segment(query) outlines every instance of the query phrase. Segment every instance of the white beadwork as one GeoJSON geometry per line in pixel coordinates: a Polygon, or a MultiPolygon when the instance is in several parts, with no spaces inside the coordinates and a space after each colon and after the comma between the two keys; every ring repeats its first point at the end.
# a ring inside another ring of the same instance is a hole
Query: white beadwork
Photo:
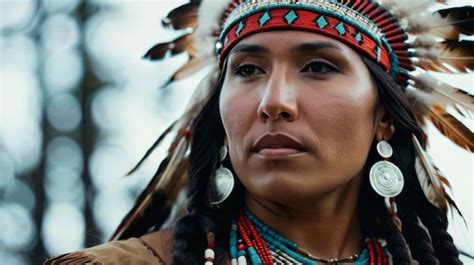
{"type": "Polygon", "coordinates": [[[238,265],[247,265],[247,261],[245,257],[246,256],[241,256],[239,257],[238,258],[238,265]]]}
{"type": "Polygon", "coordinates": [[[231,259],[231,265],[238,265],[237,259],[233,258],[235,259],[231,259]]]}
{"type": "Polygon", "coordinates": [[[206,261],[204,265],[213,265],[213,262],[209,261],[206,261]]]}
{"type": "Polygon", "coordinates": [[[208,258],[213,259],[215,258],[215,254],[213,250],[211,249],[206,249],[204,255],[205,253],[205,258],[208,259],[208,258]]]}

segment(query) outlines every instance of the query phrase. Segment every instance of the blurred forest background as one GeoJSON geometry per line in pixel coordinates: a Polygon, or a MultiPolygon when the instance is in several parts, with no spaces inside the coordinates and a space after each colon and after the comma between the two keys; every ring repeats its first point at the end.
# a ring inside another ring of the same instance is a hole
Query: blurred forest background
{"type": "MultiPolygon", "coordinates": [[[[40,264],[48,257],[105,242],[134,203],[135,198],[151,178],[166,150],[158,149],[139,171],[128,177],[123,177],[138,161],[160,133],[181,113],[202,73],[167,87],[161,88],[174,71],[186,60],[186,55],[179,55],[162,62],[151,62],[141,59],[145,52],[156,43],[171,40],[181,33],[163,30],[160,21],[170,10],[186,1],[40,0],[0,0],[0,252],[0,265],[40,264]]],[[[467,226],[459,216],[453,215],[450,230],[458,247],[469,256],[473,254],[474,162],[471,154],[452,145],[430,127],[431,149],[435,161],[452,183],[454,196],[467,222],[467,226]]],[[[474,74],[466,74],[454,79],[444,81],[474,93],[474,74]]],[[[463,256],[465,264],[474,264],[473,260],[463,256]]]]}

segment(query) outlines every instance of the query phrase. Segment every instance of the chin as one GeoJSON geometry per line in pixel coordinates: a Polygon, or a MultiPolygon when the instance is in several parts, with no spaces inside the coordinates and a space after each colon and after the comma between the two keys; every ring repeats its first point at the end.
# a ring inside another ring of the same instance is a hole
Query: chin
{"type": "Polygon", "coordinates": [[[256,196],[264,200],[282,204],[306,203],[312,201],[325,194],[330,193],[346,185],[348,180],[344,180],[340,179],[319,177],[317,178],[313,175],[304,175],[292,173],[277,173],[273,172],[270,174],[252,176],[247,179],[241,179],[241,181],[247,191],[252,196],[256,196]]]}
{"type": "Polygon", "coordinates": [[[244,185],[246,190],[251,194],[267,201],[271,201],[284,204],[286,202],[297,201],[309,199],[322,190],[322,187],[318,187],[317,183],[311,183],[310,176],[306,180],[303,176],[299,179],[295,178],[294,174],[274,174],[256,176],[242,182],[244,185]]]}

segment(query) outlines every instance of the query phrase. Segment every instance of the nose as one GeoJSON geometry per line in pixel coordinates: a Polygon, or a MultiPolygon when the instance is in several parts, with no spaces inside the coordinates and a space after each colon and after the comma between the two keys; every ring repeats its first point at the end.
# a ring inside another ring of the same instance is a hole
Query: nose
{"type": "Polygon", "coordinates": [[[296,96],[295,84],[287,77],[283,71],[276,72],[275,70],[268,80],[262,93],[257,115],[262,122],[266,122],[269,120],[275,121],[280,119],[291,122],[298,118],[299,113],[296,96]]]}

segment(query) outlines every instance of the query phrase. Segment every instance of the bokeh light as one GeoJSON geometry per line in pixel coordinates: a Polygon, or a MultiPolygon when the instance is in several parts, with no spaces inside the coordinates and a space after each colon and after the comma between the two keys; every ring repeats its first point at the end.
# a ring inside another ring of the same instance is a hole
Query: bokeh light
{"type": "Polygon", "coordinates": [[[2,17],[0,27],[2,31],[10,29],[14,27],[20,27],[24,26],[29,23],[35,12],[35,0],[25,0],[21,1],[2,1],[0,11],[0,17],[2,17]]]}
{"type": "Polygon", "coordinates": [[[66,52],[58,52],[52,53],[45,59],[43,71],[45,86],[50,94],[54,94],[72,91],[76,89],[82,77],[84,71],[80,54],[74,50],[66,52]]]}
{"type": "Polygon", "coordinates": [[[42,236],[45,240],[44,243],[47,251],[53,255],[57,255],[63,253],[70,252],[84,247],[85,231],[84,217],[80,208],[74,205],[66,203],[55,202],[50,205],[46,211],[43,220],[44,224],[41,232],[42,236]]]}
{"type": "Polygon", "coordinates": [[[41,2],[42,6],[46,12],[51,13],[70,13],[74,11],[79,5],[81,1],[79,0],[58,1],[56,0],[41,0],[41,2]]]}
{"type": "Polygon", "coordinates": [[[14,203],[12,203],[5,205],[0,205],[0,227],[2,227],[2,233],[0,233],[0,246],[10,250],[24,250],[31,248],[36,236],[36,232],[35,225],[29,210],[22,205],[14,203]]]}
{"type": "Polygon", "coordinates": [[[65,167],[78,172],[78,174],[81,174],[83,164],[82,151],[78,143],[74,140],[70,138],[61,136],[55,138],[50,141],[47,147],[46,158],[46,162],[48,167],[65,167]]]}
{"type": "Polygon", "coordinates": [[[3,200],[8,203],[15,203],[22,206],[30,211],[33,210],[36,204],[36,199],[32,190],[24,181],[20,180],[14,180],[5,188],[2,194],[3,200]]]}
{"type": "Polygon", "coordinates": [[[10,185],[13,181],[15,177],[14,161],[11,158],[8,153],[4,152],[5,151],[0,151],[0,173],[1,171],[0,178],[0,191],[1,191],[10,185]]]}
{"type": "Polygon", "coordinates": [[[77,128],[82,118],[81,106],[77,98],[70,94],[55,94],[49,102],[46,111],[47,117],[49,122],[53,127],[59,131],[69,132],[77,128]]]}

